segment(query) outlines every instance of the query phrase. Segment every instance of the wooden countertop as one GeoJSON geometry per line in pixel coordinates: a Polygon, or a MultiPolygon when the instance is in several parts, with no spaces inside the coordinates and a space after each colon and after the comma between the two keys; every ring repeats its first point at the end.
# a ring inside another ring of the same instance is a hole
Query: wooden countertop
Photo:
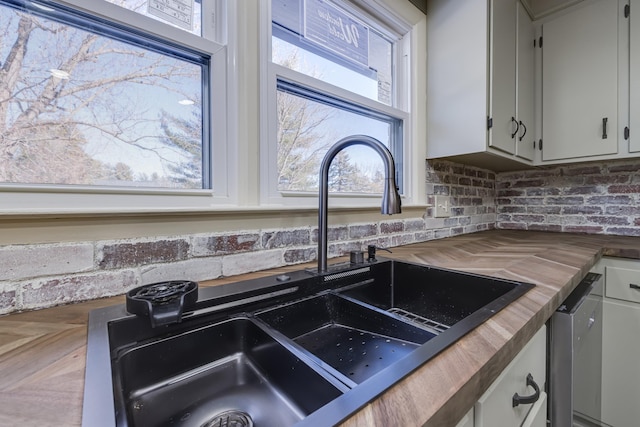
{"type": "MultiPolygon", "coordinates": [[[[504,278],[535,283],[536,287],[397,384],[346,421],[347,426],[378,426],[401,425],[454,426],[525,344],[546,321],[579,281],[603,255],[640,259],[640,238],[630,237],[494,230],[394,248],[392,254],[383,253],[385,257],[405,260],[504,278]]],[[[93,309],[124,302],[124,296],[116,297],[0,317],[0,425],[48,425],[75,426],[81,424],[88,312],[93,309]]],[[[296,270],[307,267],[299,265],[201,283],[203,287],[296,270]]]]}

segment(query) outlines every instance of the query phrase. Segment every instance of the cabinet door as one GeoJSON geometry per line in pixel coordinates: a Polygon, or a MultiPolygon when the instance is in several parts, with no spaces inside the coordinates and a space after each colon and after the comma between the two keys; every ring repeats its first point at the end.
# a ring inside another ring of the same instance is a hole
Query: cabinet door
{"type": "Polygon", "coordinates": [[[638,405],[638,396],[640,396],[640,370],[637,363],[640,359],[640,341],[638,337],[640,330],[640,308],[639,304],[605,300],[603,307],[603,352],[602,395],[602,421],[614,427],[630,427],[637,426],[640,419],[640,405],[638,405]]]}
{"type": "Polygon", "coordinates": [[[488,49],[487,44],[488,19],[481,19],[488,16],[488,1],[466,0],[429,0],[427,5],[428,11],[427,38],[428,60],[427,67],[429,92],[427,98],[428,119],[427,138],[427,158],[434,158],[487,151],[487,79],[488,75],[487,62],[488,49]]]}
{"type": "Polygon", "coordinates": [[[630,56],[630,116],[630,133],[629,152],[640,152],[640,15],[637,14],[640,9],[640,0],[630,0],[629,4],[635,13],[629,15],[630,23],[630,44],[629,48],[630,56]]]}
{"type": "Polygon", "coordinates": [[[516,78],[516,0],[491,0],[490,44],[490,90],[491,90],[489,115],[492,119],[492,126],[490,130],[489,141],[490,146],[512,154],[515,153],[515,147],[517,124],[515,108],[516,96],[515,92],[516,78]]]}
{"type": "Polygon", "coordinates": [[[535,97],[534,93],[535,51],[534,41],[535,37],[535,29],[532,21],[524,7],[518,1],[517,26],[518,33],[517,40],[517,74],[516,97],[517,101],[516,110],[516,119],[518,120],[519,130],[516,136],[516,155],[529,160],[533,160],[535,148],[534,121],[534,101],[535,97]]]}
{"type": "Polygon", "coordinates": [[[474,427],[516,426],[520,426],[526,421],[533,421],[541,418],[546,420],[546,405],[538,402],[546,398],[544,391],[546,351],[546,328],[544,325],[525,347],[513,360],[477,402],[474,408],[474,427]],[[522,404],[515,407],[511,404],[515,392],[524,397],[533,394],[533,388],[526,385],[526,377],[530,373],[540,389],[540,396],[535,404],[522,404]],[[531,419],[527,418],[533,414],[531,419]]]}
{"type": "Polygon", "coordinates": [[[615,154],[618,146],[617,129],[618,88],[617,84],[618,72],[618,1],[600,0],[596,2],[587,2],[543,25],[542,69],[543,103],[542,111],[543,143],[543,160],[553,160],[615,154]]]}
{"type": "Polygon", "coordinates": [[[640,284],[640,261],[614,258],[603,258],[600,264],[604,266],[605,280],[605,298],[603,308],[602,399],[602,421],[614,427],[636,426],[640,416],[640,408],[637,403],[637,399],[640,394],[640,371],[637,367],[640,356],[640,342],[637,338],[640,331],[640,292],[637,288],[640,284]]]}

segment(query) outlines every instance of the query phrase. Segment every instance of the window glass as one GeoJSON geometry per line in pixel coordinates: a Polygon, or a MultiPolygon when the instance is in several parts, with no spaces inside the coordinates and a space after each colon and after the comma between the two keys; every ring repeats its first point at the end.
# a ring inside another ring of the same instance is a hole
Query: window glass
{"type": "MultiPolygon", "coordinates": [[[[278,125],[277,143],[278,173],[278,191],[318,191],[318,175],[322,159],[327,150],[335,143],[345,137],[358,134],[366,134],[377,139],[396,153],[396,158],[402,158],[401,151],[397,146],[396,136],[401,134],[401,121],[385,115],[293,85],[280,81],[278,87],[277,103],[278,125]]],[[[377,153],[369,147],[358,145],[347,148],[339,153],[333,161],[329,171],[329,190],[333,192],[368,193],[382,193],[384,183],[384,173],[383,162],[377,153]]]]}
{"type": "Polygon", "coordinates": [[[210,187],[207,156],[208,131],[203,125],[203,111],[207,111],[207,97],[203,97],[203,83],[208,77],[209,58],[108,26],[104,21],[91,21],[89,17],[63,9],[47,12],[19,10],[0,3],[0,41],[0,61],[5,71],[0,89],[0,182],[16,184],[59,184],[178,188],[206,188],[210,187]]]}
{"type": "MultiPolygon", "coordinates": [[[[276,134],[272,138],[270,149],[277,159],[277,166],[269,165],[271,170],[270,181],[276,183],[270,190],[272,194],[316,192],[318,188],[318,175],[322,160],[328,149],[340,139],[354,135],[365,135],[377,139],[389,148],[396,163],[396,179],[401,191],[403,186],[403,136],[404,121],[408,115],[396,107],[393,60],[400,35],[383,36],[383,25],[365,13],[345,2],[325,0],[272,0],[271,65],[276,87],[275,108],[269,111],[271,121],[276,123],[276,134]]],[[[363,145],[354,145],[340,152],[332,162],[329,174],[329,192],[338,193],[377,194],[383,192],[384,176],[383,162],[375,151],[363,145]]]]}
{"type": "Polygon", "coordinates": [[[276,63],[387,105],[393,105],[393,42],[352,14],[326,0],[272,0],[272,61],[276,63]]]}
{"type": "Polygon", "coordinates": [[[109,2],[152,18],[172,25],[199,36],[202,36],[201,21],[201,6],[202,0],[105,0],[109,2]]]}

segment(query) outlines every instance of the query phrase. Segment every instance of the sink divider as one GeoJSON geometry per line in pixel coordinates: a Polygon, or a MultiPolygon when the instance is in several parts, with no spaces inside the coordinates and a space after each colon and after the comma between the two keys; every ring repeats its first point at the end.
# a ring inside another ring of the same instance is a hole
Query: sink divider
{"type": "Polygon", "coordinates": [[[273,333],[280,342],[288,342],[293,349],[333,375],[348,386],[352,388],[391,365],[434,337],[433,333],[410,323],[376,307],[371,306],[341,295],[333,291],[325,291],[312,296],[273,308],[258,311],[252,315],[273,333]]]}

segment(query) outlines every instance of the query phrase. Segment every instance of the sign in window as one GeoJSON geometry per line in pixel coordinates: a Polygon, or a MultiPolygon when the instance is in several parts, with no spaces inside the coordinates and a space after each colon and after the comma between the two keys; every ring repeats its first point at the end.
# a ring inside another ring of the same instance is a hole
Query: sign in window
{"type": "Polygon", "coordinates": [[[334,6],[322,0],[306,0],[305,7],[304,36],[309,40],[348,59],[368,67],[369,41],[369,28],[350,15],[334,6]]]}
{"type": "Polygon", "coordinates": [[[191,31],[193,27],[194,15],[194,0],[148,0],[148,13],[158,17],[177,26],[191,31]]]}

